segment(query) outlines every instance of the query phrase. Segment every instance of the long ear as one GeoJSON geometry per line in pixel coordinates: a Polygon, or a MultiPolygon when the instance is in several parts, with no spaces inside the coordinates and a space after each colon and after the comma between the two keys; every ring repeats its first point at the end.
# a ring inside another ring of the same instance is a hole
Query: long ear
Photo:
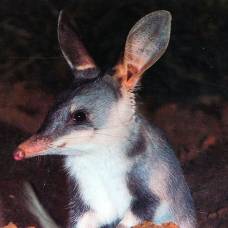
{"type": "Polygon", "coordinates": [[[143,72],[151,66],[160,58],[167,48],[170,36],[171,24],[171,14],[167,11],[160,10],[162,11],[156,11],[149,14],[144,17],[137,22],[130,31],[126,41],[124,55],[121,63],[116,66],[117,74],[118,76],[127,88],[132,89],[134,88],[143,72]]]}
{"type": "Polygon", "coordinates": [[[58,24],[58,38],[61,50],[66,60],[73,71],[80,71],[89,69],[93,68],[97,68],[93,60],[89,55],[87,51],[80,40],[78,36],[74,30],[68,18],[62,10],[59,15],[58,24]]]}

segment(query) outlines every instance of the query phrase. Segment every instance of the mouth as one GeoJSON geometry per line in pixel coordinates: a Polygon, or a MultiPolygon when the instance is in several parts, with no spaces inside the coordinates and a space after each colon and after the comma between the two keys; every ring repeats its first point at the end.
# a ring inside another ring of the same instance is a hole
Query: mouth
{"type": "Polygon", "coordinates": [[[19,160],[23,160],[27,158],[33,157],[35,156],[44,155],[46,150],[48,150],[49,146],[50,146],[51,140],[47,138],[37,136],[33,136],[27,140],[19,145],[16,149],[13,154],[14,160],[19,161],[19,160]]]}

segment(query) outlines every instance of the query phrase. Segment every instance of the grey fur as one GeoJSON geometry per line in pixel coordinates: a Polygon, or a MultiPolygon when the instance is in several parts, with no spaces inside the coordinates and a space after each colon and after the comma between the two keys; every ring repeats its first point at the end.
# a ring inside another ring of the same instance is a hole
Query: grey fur
{"type": "MultiPolygon", "coordinates": [[[[138,133],[139,137],[143,136],[143,141],[146,141],[146,147],[144,153],[137,154],[137,155],[134,159],[134,164],[132,169],[129,174],[131,176],[131,180],[135,175],[135,179],[139,188],[143,189],[148,187],[150,179],[157,179],[157,173],[164,173],[164,175],[168,175],[167,178],[166,186],[162,186],[164,187],[163,194],[159,196],[155,194],[159,200],[163,200],[170,199],[171,205],[172,213],[175,219],[174,221],[178,224],[182,221],[186,221],[189,227],[196,227],[196,223],[194,207],[192,199],[190,193],[189,189],[184,179],[181,168],[179,162],[176,157],[173,150],[169,144],[163,133],[157,128],[148,123],[143,117],[137,115],[136,119],[136,123],[138,126],[138,130],[134,125],[134,131],[141,131],[138,133]]],[[[153,187],[154,186],[150,186],[152,194],[154,192],[153,187]]],[[[137,141],[141,138],[137,138],[136,141],[137,141]]],[[[154,206],[156,207],[156,203],[154,206]]]]}
{"type": "Polygon", "coordinates": [[[69,177],[68,180],[69,190],[69,194],[70,196],[68,205],[69,209],[69,213],[68,228],[74,227],[80,217],[90,209],[89,206],[84,203],[83,200],[80,195],[79,184],[73,179],[69,177]]]}
{"type": "Polygon", "coordinates": [[[44,135],[52,135],[52,138],[57,138],[72,131],[83,128],[87,128],[100,129],[107,119],[104,118],[108,117],[108,112],[113,103],[117,101],[120,93],[115,82],[111,83],[111,76],[107,75],[103,78],[98,77],[94,80],[84,81],[72,85],[72,87],[59,96],[58,95],[57,101],[53,108],[49,112],[44,123],[38,133],[44,135]],[[75,103],[78,110],[82,109],[89,113],[94,113],[91,116],[87,125],[80,126],[68,124],[72,113],[71,108],[75,103]]]}
{"type": "Polygon", "coordinates": [[[138,156],[139,155],[143,153],[145,153],[146,149],[147,143],[142,131],[139,131],[135,133],[135,135],[132,134],[132,138],[136,138],[134,140],[129,146],[127,155],[130,157],[138,156]]]}

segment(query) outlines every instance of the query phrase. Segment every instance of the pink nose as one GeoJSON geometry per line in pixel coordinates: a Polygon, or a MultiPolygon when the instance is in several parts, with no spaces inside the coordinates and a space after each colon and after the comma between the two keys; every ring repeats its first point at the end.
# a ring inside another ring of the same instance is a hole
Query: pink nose
{"type": "Polygon", "coordinates": [[[25,157],[25,153],[22,149],[18,148],[18,150],[17,148],[13,155],[15,160],[23,160],[25,157]]]}

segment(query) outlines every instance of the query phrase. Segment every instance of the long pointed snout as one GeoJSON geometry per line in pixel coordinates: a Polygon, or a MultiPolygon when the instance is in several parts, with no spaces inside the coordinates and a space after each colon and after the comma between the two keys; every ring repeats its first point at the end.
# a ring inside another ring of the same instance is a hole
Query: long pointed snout
{"type": "Polygon", "coordinates": [[[20,144],[14,152],[13,156],[15,160],[22,160],[31,157],[44,154],[47,149],[49,148],[51,141],[50,139],[46,137],[32,136],[32,137],[20,144]]]}

